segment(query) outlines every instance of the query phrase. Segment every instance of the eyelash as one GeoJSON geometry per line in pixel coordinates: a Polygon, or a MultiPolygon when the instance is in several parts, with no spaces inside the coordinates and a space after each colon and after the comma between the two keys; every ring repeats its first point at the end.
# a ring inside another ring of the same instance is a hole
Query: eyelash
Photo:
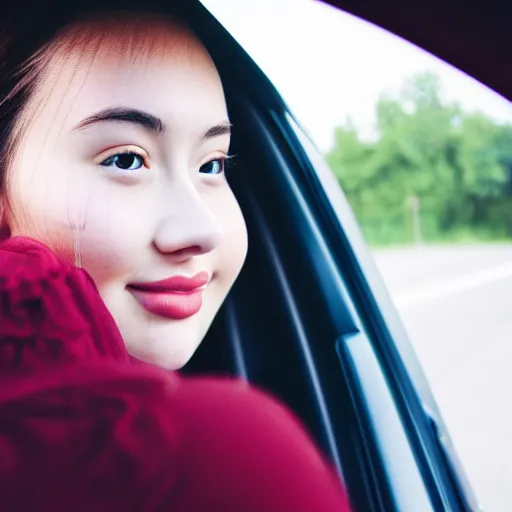
{"type": "Polygon", "coordinates": [[[209,174],[211,173],[204,173],[201,169],[215,162],[220,162],[220,168],[219,172],[210,174],[215,175],[219,175],[224,174],[230,169],[233,160],[233,156],[228,155],[212,159],[200,166],[199,171],[200,173],[209,174]]]}
{"type": "Polygon", "coordinates": [[[143,166],[148,169],[151,167],[147,161],[147,156],[136,151],[135,150],[126,148],[125,150],[121,150],[109,156],[100,163],[101,166],[110,167],[110,163],[114,163],[114,161],[117,157],[127,155],[132,155],[136,157],[141,160],[141,165],[134,169],[127,169],[117,168],[120,170],[129,172],[139,170],[143,166]]]}

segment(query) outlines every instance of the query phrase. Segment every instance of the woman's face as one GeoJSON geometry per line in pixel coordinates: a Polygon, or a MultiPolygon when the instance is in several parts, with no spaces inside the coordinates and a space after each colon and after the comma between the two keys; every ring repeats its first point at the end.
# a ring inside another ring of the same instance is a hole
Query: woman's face
{"type": "Polygon", "coordinates": [[[94,280],[130,351],[135,358],[173,369],[181,368],[194,353],[243,265],[247,249],[247,234],[241,211],[222,171],[230,143],[228,116],[222,86],[215,67],[203,46],[184,29],[168,21],[125,22],[118,24],[93,24],[80,44],[56,47],[40,82],[19,120],[22,136],[7,174],[5,220],[12,236],[23,235],[43,241],[62,256],[83,266],[94,280]]]}

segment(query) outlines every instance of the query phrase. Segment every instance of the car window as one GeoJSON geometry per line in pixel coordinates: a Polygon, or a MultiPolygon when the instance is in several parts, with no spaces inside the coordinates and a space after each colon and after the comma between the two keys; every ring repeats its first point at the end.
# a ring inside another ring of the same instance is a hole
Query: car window
{"type": "Polygon", "coordinates": [[[202,0],[206,7],[219,19],[269,77],[324,156],[354,212],[418,356],[472,485],[486,511],[512,510],[512,489],[507,482],[512,469],[510,432],[512,428],[511,402],[508,389],[511,383],[512,353],[509,343],[512,321],[507,309],[512,297],[512,104],[477,81],[408,42],[358,18],[311,0],[202,0]]]}

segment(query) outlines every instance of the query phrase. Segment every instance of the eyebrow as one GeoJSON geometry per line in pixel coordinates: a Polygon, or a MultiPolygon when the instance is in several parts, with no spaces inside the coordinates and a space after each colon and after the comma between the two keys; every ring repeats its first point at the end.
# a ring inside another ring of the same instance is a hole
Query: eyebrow
{"type": "MultiPolygon", "coordinates": [[[[97,123],[111,121],[117,121],[129,123],[141,126],[157,134],[165,133],[166,127],[163,121],[159,118],[146,112],[136,109],[120,107],[115,107],[102,110],[83,120],[74,127],[73,130],[80,130],[97,123]]],[[[220,123],[209,128],[201,137],[202,141],[225,135],[230,135],[232,126],[228,119],[220,123]]]]}
{"type": "Polygon", "coordinates": [[[118,107],[116,108],[109,108],[102,110],[83,120],[72,129],[75,130],[79,130],[94,124],[107,121],[118,121],[130,123],[143,127],[157,134],[163,133],[165,130],[165,126],[162,120],[151,114],[135,109],[118,107]]]}
{"type": "Polygon", "coordinates": [[[225,135],[231,135],[232,126],[230,122],[226,120],[208,129],[202,136],[202,140],[206,140],[225,135]]]}

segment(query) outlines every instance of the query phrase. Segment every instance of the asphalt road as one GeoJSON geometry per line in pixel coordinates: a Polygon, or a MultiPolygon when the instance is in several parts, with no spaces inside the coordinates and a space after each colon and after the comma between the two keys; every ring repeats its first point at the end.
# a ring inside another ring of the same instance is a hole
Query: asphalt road
{"type": "Polygon", "coordinates": [[[512,512],[512,245],[490,245],[486,246],[431,247],[419,249],[396,249],[375,252],[375,258],[394,301],[402,315],[403,320],[437,400],[460,457],[476,493],[485,510],[491,512],[512,512]]]}

